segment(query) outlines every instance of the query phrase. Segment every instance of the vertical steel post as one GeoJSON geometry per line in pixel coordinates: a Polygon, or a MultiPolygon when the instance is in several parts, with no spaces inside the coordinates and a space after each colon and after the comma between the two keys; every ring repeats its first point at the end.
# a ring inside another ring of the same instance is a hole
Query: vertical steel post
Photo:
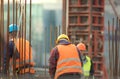
{"type": "MultiPolygon", "coordinates": [[[[24,54],[23,57],[24,57],[23,60],[24,60],[23,64],[25,64],[26,60],[25,62],[26,58],[26,17],[27,19],[26,14],[26,7],[27,9],[26,4],[27,0],[25,0],[25,5],[24,9],[25,7],[24,12],[24,16],[23,20],[24,18],[24,23],[23,28],[24,26],[24,32],[23,30],[24,34],[24,44],[23,42],[24,46],[23,46],[24,48],[23,51],[24,49],[23,54],[24,54]]],[[[25,72],[25,66],[24,68],[24,74],[25,72]]],[[[30,53],[30,55],[31,55],[31,54],[30,53]]]]}
{"type": "MultiPolygon", "coordinates": [[[[2,62],[1,58],[2,56],[1,57],[2,54],[2,42],[3,38],[2,34],[2,30],[1,28],[0,30],[0,71],[1,73],[1,69],[2,65],[1,66],[2,62]]],[[[2,17],[2,9],[1,11],[2,7],[2,1],[0,1],[0,17],[2,17]]],[[[0,25],[2,29],[2,19],[2,18],[0,18],[0,25]]]]}
{"type": "Polygon", "coordinates": [[[0,28],[1,26],[0,35],[0,72],[2,72],[3,66],[2,68],[3,64],[3,57],[4,43],[4,0],[1,0],[0,3],[0,18],[1,16],[0,21],[0,28]]]}
{"type": "MultiPolygon", "coordinates": [[[[22,20],[21,24],[22,22],[20,29],[21,27],[20,35],[21,33],[21,38],[24,38],[24,16],[25,18],[24,13],[25,8],[24,4],[25,6],[24,1],[21,1],[21,10],[22,16],[22,20]]],[[[24,59],[23,61],[24,56],[23,58],[24,52],[23,53],[24,48],[23,47],[24,43],[23,39],[18,41],[20,42],[20,45],[21,56],[20,59],[21,57],[20,61],[21,62],[23,62],[19,64],[22,65],[24,65],[24,61],[23,63],[24,59]]]]}
{"type": "MultiPolygon", "coordinates": [[[[1,66],[1,45],[2,41],[1,41],[3,37],[2,38],[1,30],[0,28],[0,68],[1,66]]],[[[1,9],[1,3],[2,5],[1,0],[0,1],[0,16],[1,18],[1,12],[2,14],[1,9]]],[[[2,21],[2,20],[0,17],[0,25],[1,27],[2,21]]],[[[1,73],[1,68],[0,71],[1,73]]]]}
{"type": "Polygon", "coordinates": [[[115,58],[114,63],[115,61],[114,68],[114,72],[115,70],[114,75],[114,77],[117,79],[117,70],[118,64],[117,66],[118,59],[117,54],[118,56],[118,52],[117,49],[118,51],[117,46],[117,42],[118,44],[117,39],[118,41],[117,33],[118,29],[117,31],[118,27],[117,25],[118,23],[118,18],[116,19],[116,23],[115,36],[115,58]]]}
{"type": "MultiPolygon", "coordinates": [[[[22,30],[22,26],[21,22],[22,18],[21,20],[22,16],[22,7],[23,7],[21,3],[21,0],[20,0],[19,4],[20,8],[20,16],[19,20],[20,18],[19,23],[20,21],[19,26],[19,34],[18,32],[19,36],[20,38],[22,34],[22,32],[21,34],[22,30]]],[[[19,44],[19,51],[22,47],[21,46],[21,42],[19,41],[18,40],[19,44]]],[[[20,64],[21,60],[19,58],[19,67],[21,63],[20,64]]]]}
{"type": "MultiPolygon", "coordinates": [[[[111,50],[110,45],[111,45],[110,40],[111,42],[110,37],[110,22],[108,20],[108,43],[109,41],[108,45],[109,49],[108,48],[109,56],[109,66],[110,72],[111,70],[111,64],[112,64],[110,60],[111,56],[111,53],[110,48],[111,50]]],[[[110,75],[111,77],[111,72],[110,73],[109,77],[110,75]]]]}
{"type": "Polygon", "coordinates": [[[89,30],[90,28],[89,35],[89,44],[88,51],[89,53],[88,54],[91,58],[92,48],[92,2],[94,1],[90,0],[89,1],[90,5],[89,3],[90,8],[89,6],[90,14],[89,16],[90,18],[89,22],[90,20],[90,27],[89,30]]]}
{"type": "MultiPolygon", "coordinates": [[[[119,46],[118,44],[118,49],[120,46],[120,19],[118,25],[119,26],[118,33],[118,37],[119,37],[118,41],[119,43],[118,42],[119,46]]],[[[118,73],[120,73],[120,57],[118,59],[118,73]]],[[[117,50],[119,50],[118,53],[119,53],[118,56],[120,56],[120,50],[120,49],[117,50]]],[[[120,75],[120,74],[118,75],[119,77],[120,75]]]]}
{"type": "MultiPolygon", "coordinates": [[[[16,54],[15,50],[16,50],[14,45],[13,51],[14,49],[13,56],[13,60],[12,58],[13,64],[13,75],[15,76],[16,75],[16,71],[15,70],[16,64],[15,59],[16,61],[16,57],[15,53],[16,54]]],[[[13,8],[12,6],[13,10],[13,16],[12,21],[13,19],[13,24],[15,24],[15,0],[13,0],[13,8]]],[[[14,38],[17,38],[15,36],[11,36],[14,38]]],[[[15,39],[13,39],[13,42],[15,42],[15,39]]],[[[15,34],[13,31],[13,35],[15,34]]],[[[13,28],[14,30],[14,25],[13,28]]]]}
{"type": "Polygon", "coordinates": [[[112,30],[113,28],[112,33],[112,54],[113,52],[112,57],[112,61],[111,59],[112,63],[111,66],[112,64],[112,75],[111,75],[113,79],[114,72],[113,68],[114,70],[114,57],[115,59],[114,54],[114,17],[112,20],[112,30]]]}
{"type": "MultiPolygon", "coordinates": [[[[54,43],[54,47],[56,45],[56,41],[58,34],[58,27],[55,27],[55,31],[54,36],[55,36],[54,43]]],[[[59,33],[59,35],[60,35],[60,34],[59,33]]]]}
{"type": "Polygon", "coordinates": [[[8,53],[9,49],[9,45],[8,47],[9,43],[8,45],[9,41],[9,29],[10,19],[9,21],[10,15],[10,4],[9,0],[8,0],[7,13],[7,38],[6,36],[7,40],[6,45],[7,50],[6,51],[6,55],[4,56],[7,56],[6,63],[6,65],[5,70],[6,68],[5,72],[9,75],[9,65],[10,67],[9,62],[9,57],[8,59],[9,51],[8,53]]]}
{"type": "MultiPolygon", "coordinates": [[[[30,16],[29,21],[29,43],[30,41],[29,49],[29,53],[30,51],[31,52],[30,48],[31,42],[31,36],[32,30],[31,32],[32,20],[32,0],[30,0],[30,6],[29,10],[30,8],[30,13],[29,18],[30,16]]],[[[30,53],[29,54],[29,59],[30,59],[31,59],[30,53]]],[[[29,61],[29,65],[31,61],[29,60],[29,61]]],[[[30,71],[30,66],[29,68],[29,73],[30,71]]]]}
{"type": "Polygon", "coordinates": [[[60,27],[61,29],[60,24],[58,29],[59,31],[59,33],[56,33],[60,35],[61,33],[61,31],[60,27]]]}
{"type": "Polygon", "coordinates": [[[50,33],[50,51],[52,48],[52,39],[53,41],[52,37],[53,39],[52,35],[53,31],[52,33],[53,30],[51,29],[53,29],[51,25],[50,26],[50,31],[49,29],[50,33]]]}

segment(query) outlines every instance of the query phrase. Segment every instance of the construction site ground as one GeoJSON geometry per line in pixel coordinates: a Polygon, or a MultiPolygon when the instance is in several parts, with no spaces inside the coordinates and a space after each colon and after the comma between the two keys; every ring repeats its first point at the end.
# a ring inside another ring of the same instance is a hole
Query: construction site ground
{"type": "Polygon", "coordinates": [[[22,77],[17,75],[18,76],[14,76],[13,77],[12,72],[10,76],[7,76],[2,74],[0,75],[0,79],[23,79],[24,76],[24,79],[50,79],[49,72],[48,74],[48,69],[42,68],[35,68],[36,72],[33,76],[33,78],[29,75],[25,76],[23,75],[22,77]]]}
{"type": "MultiPolygon", "coordinates": [[[[43,68],[35,68],[36,72],[33,76],[35,77],[31,78],[28,74],[28,76],[24,76],[24,79],[51,79],[48,72],[48,67],[47,69],[43,68]]],[[[2,74],[1,76],[0,74],[0,79],[19,79],[23,79],[23,77],[21,78],[21,76],[18,76],[16,77],[11,74],[10,76],[6,76],[2,74]]],[[[113,78],[109,76],[109,79],[118,79],[116,78],[120,79],[120,77],[113,77],[113,78]]],[[[97,79],[99,78],[94,78],[97,79]]]]}

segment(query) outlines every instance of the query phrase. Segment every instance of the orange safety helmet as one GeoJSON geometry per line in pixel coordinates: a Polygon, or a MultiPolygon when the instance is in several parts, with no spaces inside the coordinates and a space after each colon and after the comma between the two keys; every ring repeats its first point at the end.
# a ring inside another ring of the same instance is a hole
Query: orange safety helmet
{"type": "Polygon", "coordinates": [[[77,46],[79,50],[86,50],[86,48],[85,44],[81,43],[80,42],[77,46]]]}

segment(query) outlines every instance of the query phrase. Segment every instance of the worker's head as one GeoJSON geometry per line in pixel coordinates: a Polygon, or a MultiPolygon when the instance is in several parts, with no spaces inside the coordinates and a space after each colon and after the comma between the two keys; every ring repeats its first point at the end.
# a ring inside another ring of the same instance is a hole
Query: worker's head
{"type": "Polygon", "coordinates": [[[16,37],[17,36],[18,26],[15,24],[10,24],[9,27],[9,37],[16,37]]]}
{"type": "Polygon", "coordinates": [[[86,49],[86,45],[83,43],[79,43],[77,46],[77,47],[81,52],[82,55],[87,55],[85,53],[86,49]]]}
{"type": "Polygon", "coordinates": [[[59,35],[56,41],[56,44],[58,44],[60,40],[64,39],[68,41],[70,41],[68,36],[64,34],[60,34],[62,35],[59,35]]]}

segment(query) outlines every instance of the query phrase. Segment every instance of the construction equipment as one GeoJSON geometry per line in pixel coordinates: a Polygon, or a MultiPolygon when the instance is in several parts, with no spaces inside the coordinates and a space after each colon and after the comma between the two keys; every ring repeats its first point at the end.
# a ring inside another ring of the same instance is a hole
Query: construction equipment
{"type": "Polygon", "coordinates": [[[103,17],[104,11],[104,6],[105,0],[63,0],[63,25],[62,29],[63,33],[67,34],[70,38],[70,39],[74,44],[78,44],[80,42],[84,42],[87,46],[87,50],[88,54],[92,59],[94,64],[95,74],[95,78],[102,79],[108,79],[107,72],[104,63],[104,55],[103,57],[104,51],[104,15],[103,17]]]}

